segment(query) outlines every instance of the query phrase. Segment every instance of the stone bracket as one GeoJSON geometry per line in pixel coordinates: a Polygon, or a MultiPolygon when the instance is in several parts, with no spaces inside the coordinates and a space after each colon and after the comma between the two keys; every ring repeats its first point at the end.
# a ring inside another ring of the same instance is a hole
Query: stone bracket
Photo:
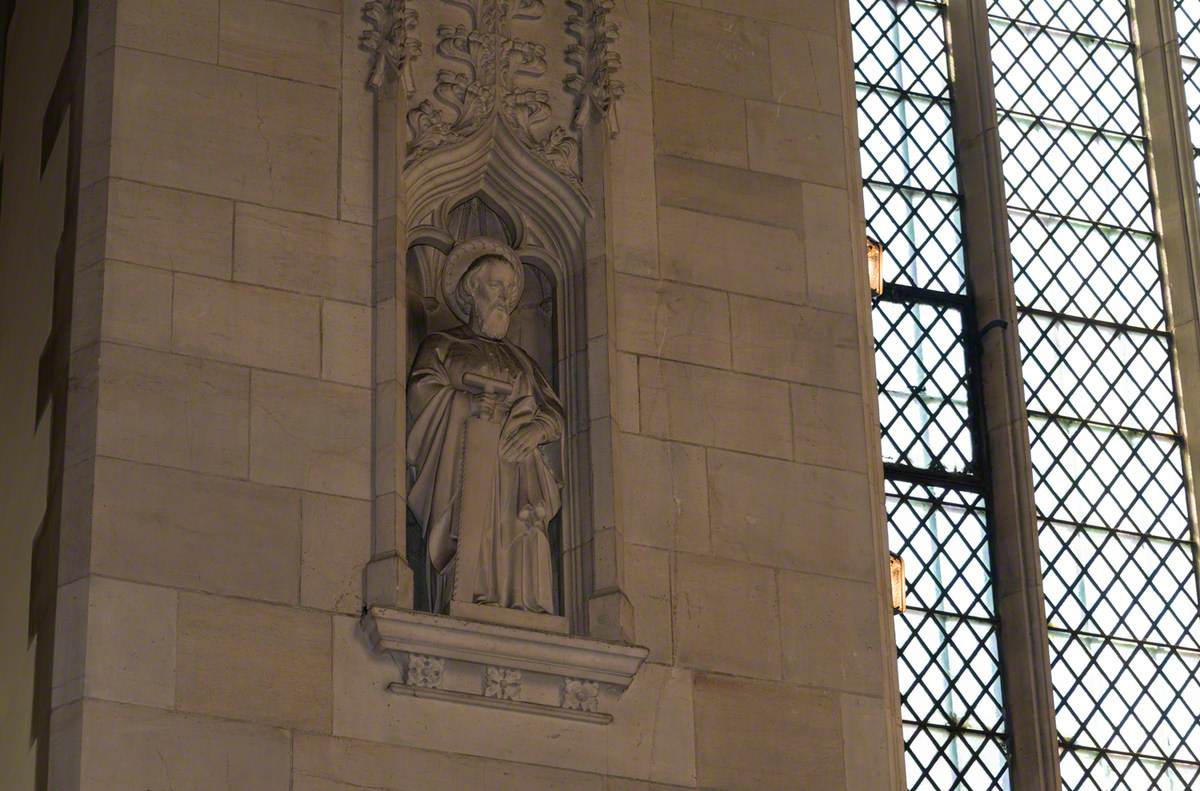
{"type": "Polygon", "coordinates": [[[613,720],[608,709],[629,686],[648,654],[647,648],[413,611],[374,607],[364,613],[361,624],[372,648],[394,658],[402,679],[387,686],[394,693],[605,725],[613,720]]]}

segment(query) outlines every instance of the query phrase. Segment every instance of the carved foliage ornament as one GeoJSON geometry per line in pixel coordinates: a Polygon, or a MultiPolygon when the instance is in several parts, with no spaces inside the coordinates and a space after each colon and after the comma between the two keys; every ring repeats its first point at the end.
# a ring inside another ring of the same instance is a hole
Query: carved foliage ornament
{"type": "Polygon", "coordinates": [[[373,55],[372,71],[367,86],[378,92],[390,79],[398,77],[406,93],[410,94],[416,89],[408,62],[420,54],[420,42],[408,34],[417,27],[418,18],[416,10],[407,8],[406,0],[370,0],[364,5],[362,15],[368,26],[360,36],[360,47],[373,55]]]}
{"type": "Polygon", "coordinates": [[[619,131],[615,105],[624,93],[624,84],[612,77],[620,68],[620,55],[611,49],[618,37],[619,27],[607,18],[613,7],[613,0],[566,0],[575,12],[568,18],[568,32],[578,43],[567,47],[567,59],[577,69],[578,74],[567,76],[564,87],[576,96],[576,111],[572,127],[581,128],[595,115],[603,119],[611,136],[619,131]]]}
{"type": "Polygon", "coordinates": [[[446,661],[442,658],[414,654],[410,654],[409,658],[406,681],[409,686],[432,689],[440,688],[446,661]]]}
{"type": "Polygon", "coordinates": [[[519,670],[490,666],[486,670],[484,680],[484,697],[504,700],[518,700],[521,693],[522,675],[519,670]]]}

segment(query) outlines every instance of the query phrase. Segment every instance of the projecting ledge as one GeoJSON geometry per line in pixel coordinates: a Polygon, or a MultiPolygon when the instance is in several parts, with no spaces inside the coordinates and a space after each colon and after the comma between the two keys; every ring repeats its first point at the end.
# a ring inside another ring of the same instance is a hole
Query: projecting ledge
{"type": "Polygon", "coordinates": [[[388,685],[390,692],[602,724],[612,720],[607,711],[631,683],[649,652],[646,648],[459,618],[377,607],[365,612],[361,623],[373,649],[391,655],[401,672],[401,680],[388,685]]]}

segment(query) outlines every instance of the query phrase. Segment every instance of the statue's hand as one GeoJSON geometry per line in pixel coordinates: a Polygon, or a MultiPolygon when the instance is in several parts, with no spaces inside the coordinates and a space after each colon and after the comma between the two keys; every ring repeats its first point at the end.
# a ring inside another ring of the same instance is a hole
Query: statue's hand
{"type": "Polygon", "coordinates": [[[531,422],[523,426],[502,441],[500,452],[504,461],[516,463],[527,459],[543,441],[543,433],[541,427],[531,422]]]}

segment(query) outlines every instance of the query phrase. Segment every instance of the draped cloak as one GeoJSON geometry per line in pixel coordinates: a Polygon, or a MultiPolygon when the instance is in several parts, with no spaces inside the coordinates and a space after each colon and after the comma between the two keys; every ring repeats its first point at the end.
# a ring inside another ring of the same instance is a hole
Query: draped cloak
{"type": "MultiPolygon", "coordinates": [[[[430,602],[435,613],[447,611],[453,590],[457,544],[457,510],[461,502],[463,458],[472,401],[462,376],[471,373],[512,383],[512,393],[503,399],[499,412],[503,418],[499,445],[525,425],[539,424],[545,443],[560,439],[564,428],[563,407],[542,372],[526,352],[508,341],[474,336],[464,326],[430,335],[421,343],[407,383],[407,404],[410,420],[406,454],[410,475],[408,507],[423,531],[427,549],[430,602]]],[[[546,528],[561,508],[560,484],[537,447],[525,459],[510,463],[497,454],[496,474],[490,485],[491,501],[482,535],[474,601],[536,612],[554,612],[551,550],[546,528]]]]}

